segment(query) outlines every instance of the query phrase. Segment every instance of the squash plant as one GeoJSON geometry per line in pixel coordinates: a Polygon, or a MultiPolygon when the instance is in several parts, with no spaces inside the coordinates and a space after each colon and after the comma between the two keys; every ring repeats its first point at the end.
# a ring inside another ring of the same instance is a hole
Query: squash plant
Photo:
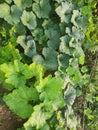
{"type": "MultiPolygon", "coordinates": [[[[75,100],[80,97],[84,97],[84,104],[90,101],[91,95],[85,91],[85,87],[89,85],[90,81],[90,76],[89,71],[85,63],[85,59],[86,55],[83,49],[83,42],[85,42],[85,32],[86,34],[86,38],[88,37],[88,33],[86,32],[89,22],[89,18],[91,15],[91,9],[90,5],[87,13],[86,10],[85,3],[81,0],[82,1],[74,0],[4,0],[0,2],[0,37],[1,35],[0,42],[0,75],[1,73],[0,81],[6,89],[8,89],[10,93],[3,98],[5,102],[11,110],[21,117],[27,119],[27,121],[24,125],[24,129],[29,130],[63,130],[68,129],[77,130],[82,127],[80,122],[83,124],[81,117],[75,116],[75,100]],[[82,3],[82,7],[80,3],[82,3]],[[86,97],[84,96],[86,93],[86,97]]],[[[87,117],[87,110],[81,111],[84,117],[83,111],[87,117]]],[[[87,2],[91,4],[91,1],[87,2]]]]}

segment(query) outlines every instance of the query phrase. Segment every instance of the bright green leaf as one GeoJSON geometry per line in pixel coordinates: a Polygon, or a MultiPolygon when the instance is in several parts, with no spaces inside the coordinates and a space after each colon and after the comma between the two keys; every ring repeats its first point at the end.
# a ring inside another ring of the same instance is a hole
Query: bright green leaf
{"type": "Polygon", "coordinates": [[[14,86],[15,86],[15,88],[21,87],[25,85],[26,81],[26,79],[32,78],[30,76],[31,71],[30,71],[28,66],[25,64],[24,64],[17,60],[15,60],[14,63],[8,63],[10,64],[6,63],[2,64],[0,67],[1,71],[5,73],[6,80],[5,81],[5,82],[14,86]]]}
{"type": "Polygon", "coordinates": [[[83,65],[84,64],[84,60],[85,60],[83,56],[79,57],[79,64],[83,65]]]}
{"type": "Polygon", "coordinates": [[[92,11],[91,12],[91,7],[89,6],[83,6],[82,9],[82,13],[86,15],[90,15],[92,11]]]}
{"type": "Polygon", "coordinates": [[[32,104],[31,106],[28,102],[32,100],[38,99],[38,95],[36,90],[32,88],[28,88],[25,86],[23,87],[18,89],[13,91],[13,92],[7,95],[5,95],[3,99],[9,107],[13,112],[18,113],[16,114],[22,117],[22,118],[26,118],[30,116],[33,111],[33,109],[32,104]]]}
{"type": "Polygon", "coordinates": [[[29,65],[29,69],[31,73],[31,75],[29,72],[29,76],[33,77],[34,75],[36,77],[38,81],[42,80],[42,79],[44,75],[45,69],[42,65],[35,63],[33,63],[29,65]]]}

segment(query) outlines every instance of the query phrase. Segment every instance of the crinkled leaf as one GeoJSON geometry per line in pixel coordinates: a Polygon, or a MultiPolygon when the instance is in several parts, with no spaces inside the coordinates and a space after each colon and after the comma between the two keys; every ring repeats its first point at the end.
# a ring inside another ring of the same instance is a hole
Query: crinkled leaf
{"type": "Polygon", "coordinates": [[[70,61],[70,63],[69,63],[71,67],[73,67],[74,70],[79,70],[78,58],[71,58],[70,61]]]}
{"type": "Polygon", "coordinates": [[[0,72],[0,85],[1,83],[3,87],[8,90],[11,90],[15,87],[11,85],[4,82],[5,80],[5,76],[3,72],[1,70],[0,72]]]}
{"type": "Polygon", "coordinates": [[[71,55],[72,51],[70,47],[69,49],[69,45],[70,37],[66,35],[64,36],[63,36],[59,39],[61,40],[60,47],[59,48],[60,52],[67,53],[65,54],[71,55]]]}
{"type": "Polygon", "coordinates": [[[2,48],[1,46],[0,49],[0,55],[2,58],[0,60],[0,64],[10,61],[14,61],[16,59],[21,60],[21,57],[17,48],[16,50],[15,48],[10,42],[8,45],[2,48]]]}
{"type": "Polygon", "coordinates": [[[17,42],[22,46],[24,50],[24,54],[30,57],[34,57],[32,56],[35,55],[37,53],[36,50],[36,46],[35,42],[32,37],[33,36],[28,36],[26,37],[25,35],[21,35],[23,36],[19,36],[17,39],[17,42]]]}
{"type": "Polygon", "coordinates": [[[84,34],[82,30],[77,28],[74,26],[72,28],[72,33],[71,30],[68,28],[66,28],[66,33],[71,37],[78,41],[78,40],[82,40],[84,38],[84,34]]]}
{"type": "Polygon", "coordinates": [[[40,85],[39,86],[41,85],[46,93],[47,93],[47,98],[46,96],[47,100],[56,100],[59,96],[59,99],[62,95],[62,88],[64,83],[62,79],[57,78],[53,77],[49,78],[51,77],[47,77],[47,78],[42,80],[40,85]]]}
{"type": "Polygon", "coordinates": [[[69,46],[73,48],[77,48],[75,47],[79,45],[80,46],[81,46],[81,42],[75,42],[77,41],[73,38],[71,38],[69,42],[69,46]]]}
{"type": "Polygon", "coordinates": [[[52,115],[52,113],[51,112],[47,112],[42,108],[43,106],[43,104],[40,104],[34,107],[34,111],[29,119],[24,125],[25,129],[28,129],[30,126],[33,127],[35,126],[37,130],[38,129],[42,127],[46,124],[46,120],[50,118],[52,115]]]}
{"type": "Polygon", "coordinates": [[[79,11],[80,10],[73,10],[73,14],[71,20],[71,21],[74,25],[75,26],[78,28],[82,28],[80,29],[85,30],[87,26],[88,22],[87,23],[87,18],[83,16],[82,15],[79,11]]]}
{"type": "Polygon", "coordinates": [[[28,11],[24,10],[21,18],[23,24],[29,28],[27,29],[33,30],[31,29],[35,29],[36,25],[37,27],[36,17],[32,11],[28,11]]]}
{"type": "Polygon", "coordinates": [[[80,14],[79,10],[73,10],[73,14],[71,20],[71,21],[74,25],[75,26],[78,28],[79,28],[78,23],[76,21],[77,18],[81,16],[81,12],[80,14]]]}
{"type": "Polygon", "coordinates": [[[14,86],[10,88],[15,88],[13,87],[17,88],[21,87],[25,85],[27,79],[32,79],[30,78],[34,77],[36,78],[35,82],[36,80],[38,81],[33,83],[39,83],[42,78],[44,75],[45,69],[42,65],[35,63],[30,64],[29,66],[26,64],[24,64],[17,60],[15,60],[14,63],[5,63],[0,65],[0,72],[3,72],[5,76],[6,77],[2,79],[6,80],[4,81],[10,85],[12,85],[14,86]]]}
{"type": "Polygon", "coordinates": [[[21,88],[21,86],[19,89],[15,90],[11,93],[7,95],[5,95],[3,99],[12,111],[15,112],[15,113],[23,118],[26,118],[30,116],[33,111],[33,109],[32,105],[29,104],[29,101],[36,100],[38,100],[38,94],[36,90],[32,88],[29,88],[25,86],[21,88]]]}
{"type": "Polygon", "coordinates": [[[78,125],[77,119],[74,114],[74,112],[71,106],[69,106],[65,114],[65,115],[67,119],[67,127],[71,128],[72,130],[76,130],[77,128],[76,129],[77,123],[78,125]]]}
{"type": "Polygon", "coordinates": [[[25,64],[24,64],[17,60],[15,60],[14,63],[8,63],[10,64],[6,63],[2,64],[0,67],[1,71],[5,73],[6,80],[5,81],[5,82],[14,86],[17,88],[18,87],[23,87],[21,86],[25,85],[26,81],[26,79],[32,78],[30,76],[31,71],[30,71],[28,66],[25,64]]]}
{"type": "Polygon", "coordinates": [[[24,54],[30,57],[31,57],[36,54],[36,45],[34,40],[29,40],[27,43],[27,45],[24,51],[24,54]]]}
{"type": "Polygon", "coordinates": [[[36,14],[38,18],[48,18],[49,16],[50,10],[51,12],[51,7],[49,3],[49,0],[40,0],[38,4],[38,2],[33,4],[33,10],[36,14]]]}
{"type": "Polygon", "coordinates": [[[67,2],[62,2],[60,6],[56,8],[56,12],[59,16],[61,18],[61,22],[69,23],[71,18],[71,14],[70,14],[73,8],[73,7],[72,3],[70,3],[66,1],[67,2]]]}
{"type": "Polygon", "coordinates": [[[76,51],[73,52],[73,56],[78,58],[82,57],[82,59],[80,60],[82,60],[84,56],[85,59],[85,55],[83,50],[81,46],[79,46],[78,42],[75,48],[76,51]]]}
{"type": "Polygon", "coordinates": [[[65,68],[68,67],[69,63],[70,56],[66,54],[59,54],[58,57],[58,62],[59,66],[61,66],[65,68]]]}
{"type": "MultiPolygon", "coordinates": [[[[47,75],[49,76],[45,78],[40,80],[39,84],[36,86],[37,91],[40,93],[44,91],[44,87],[47,83],[48,82],[52,79],[52,75],[47,75]]],[[[43,96],[41,97],[46,96],[44,94],[46,93],[40,94],[43,96]]],[[[44,98],[40,99],[43,100],[44,100],[44,98]]]]}
{"type": "Polygon", "coordinates": [[[38,84],[37,89],[40,93],[41,91],[40,98],[41,100],[45,102],[46,106],[49,108],[50,105],[52,110],[52,111],[56,111],[59,107],[60,108],[64,106],[64,101],[63,97],[62,88],[64,84],[63,80],[59,78],[52,77],[50,74],[49,76],[42,80],[41,81],[39,85],[38,84]],[[49,104],[47,103],[50,102],[49,104]]]}
{"type": "Polygon", "coordinates": [[[31,77],[35,76],[39,83],[40,79],[41,81],[44,75],[45,69],[42,65],[35,63],[33,63],[29,65],[29,69],[31,73],[31,75],[29,74],[31,77]]]}
{"type": "Polygon", "coordinates": [[[84,37],[84,33],[80,30],[73,26],[72,29],[72,34],[71,34],[74,39],[78,40],[82,40],[84,37]]]}
{"type": "Polygon", "coordinates": [[[64,93],[65,102],[67,106],[72,106],[76,97],[76,92],[72,85],[69,83],[68,82],[67,88],[64,93]]]}
{"type": "Polygon", "coordinates": [[[44,55],[45,59],[44,64],[47,69],[52,70],[56,70],[58,65],[57,60],[57,53],[54,49],[50,48],[44,48],[42,54],[44,55]]]}

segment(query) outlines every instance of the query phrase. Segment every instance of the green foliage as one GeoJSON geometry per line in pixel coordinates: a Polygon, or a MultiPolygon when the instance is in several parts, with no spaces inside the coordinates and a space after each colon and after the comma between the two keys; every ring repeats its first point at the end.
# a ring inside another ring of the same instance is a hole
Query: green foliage
{"type": "Polygon", "coordinates": [[[72,106],[76,97],[76,92],[72,85],[70,84],[68,84],[67,88],[64,94],[65,95],[64,99],[65,97],[65,101],[67,105],[68,106],[72,106]]]}
{"type": "Polygon", "coordinates": [[[38,92],[40,92],[41,93],[39,98],[40,98],[41,101],[43,101],[43,103],[41,103],[38,105],[34,107],[34,111],[29,119],[24,125],[25,129],[29,129],[27,128],[36,126],[36,129],[38,129],[44,126],[45,124],[45,128],[42,128],[44,129],[46,128],[49,129],[49,126],[48,126],[46,121],[51,117],[53,112],[56,111],[57,111],[58,108],[62,108],[63,105],[64,107],[64,102],[62,93],[62,89],[63,81],[60,79],[56,78],[52,78],[52,76],[49,76],[45,78],[46,79],[41,80],[40,84],[37,87],[38,92]],[[52,87],[50,90],[50,86],[52,87]]]}
{"type": "Polygon", "coordinates": [[[14,24],[16,24],[20,22],[21,11],[16,5],[12,5],[11,8],[11,18],[14,24]]]}
{"type": "Polygon", "coordinates": [[[14,2],[17,6],[18,7],[21,9],[25,9],[25,8],[33,6],[32,5],[32,0],[27,1],[29,0],[13,0],[14,2]]]}
{"type": "Polygon", "coordinates": [[[3,18],[7,17],[8,15],[9,17],[10,11],[10,7],[7,3],[3,3],[1,4],[0,5],[0,9],[1,9],[0,13],[0,17],[3,18]]]}
{"type": "Polygon", "coordinates": [[[28,36],[26,37],[25,35],[21,35],[23,36],[19,36],[17,39],[17,42],[22,46],[24,50],[24,54],[30,57],[31,57],[37,53],[36,51],[36,47],[35,42],[32,37],[33,36],[28,36]]]}
{"type": "Polygon", "coordinates": [[[86,1],[82,0],[52,0],[54,1],[48,0],[4,0],[6,1],[1,0],[0,3],[0,65],[0,82],[3,86],[9,90],[9,94],[4,96],[4,100],[11,110],[23,118],[27,118],[26,122],[23,129],[30,130],[37,130],[35,129],[44,130],[66,130],[64,129],[76,130],[81,128],[86,129],[92,129],[98,127],[93,123],[97,123],[97,117],[95,117],[97,110],[95,107],[98,99],[96,91],[98,90],[97,84],[97,77],[98,73],[97,62],[97,45],[98,41],[97,34],[97,24],[98,19],[96,14],[97,10],[97,0],[90,0],[86,1]],[[87,55],[89,51],[94,52],[92,57],[87,55]],[[91,64],[93,59],[94,69],[91,64]]]}
{"type": "Polygon", "coordinates": [[[71,18],[71,15],[70,14],[74,7],[73,8],[73,4],[66,1],[67,2],[62,2],[61,5],[56,8],[56,12],[59,16],[61,20],[61,22],[69,23],[71,18]]]}
{"type": "Polygon", "coordinates": [[[57,68],[58,63],[57,62],[57,52],[51,48],[44,48],[42,54],[44,55],[45,59],[44,66],[45,64],[46,68],[48,68],[50,70],[56,70],[57,68]],[[50,56],[50,54],[51,54],[51,55],[50,56]]]}
{"type": "Polygon", "coordinates": [[[2,68],[0,70],[5,73],[6,81],[6,83],[10,84],[14,86],[16,88],[20,86],[24,86],[26,81],[26,79],[30,78],[30,71],[27,65],[21,63],[17,60],[14,61],[14,66],[13,63],[5,64],[7,63],[1,64],[0,68],[2,68]]]}
{"type": "Polygon", "coordinates": [[[36,1],[34,2],[32,8],[33,10],[36,14],[38,18],[48,18],[49,16],[50,10],[51,12],[51,7],[49,3],[49,0],[44,0],[38,1],[34,0],[36,1]]]}
{"type": "Polygon", "coordinates": [[[19,51],[20,50],[16,49],[15,48],[10,42],[7,46],[1,47],[0,48],[0,55],[2,58],[0,60],[0,64],[5,63],[3,62],[14,61],[16,59],[22,60],[21,59],[21,54],[20,56],[19,51]]]}
{"type": "Polygon", "coordinates": [[[45,69],[44,68],[44,67],[38,64],[34,63],[30,64],[31,65],[24,64],[17,60],[15,60],[13,64],[11,61],[8,65],[8,63],[1,64],[0,67],[1,68],[0,71],[4,73],[5,75],[5,81],[8,84],[13,86],[13,88],[9,88],[7,89],[11,89],[12,92],[11,92],[7,95],[4,96],[3,99],[10,109],[18,115],[23,118],[30,118],[24,125],[27,130],[28,128],[29,127],[36,127],[37,129],[46,127],[47,123],[45,122],[52,117],[53,113],[64,106],[64,101],[63,97],[62,88],[64,83],[62,79],[54,77],[53,77],[50,75],[44,78],[43,79],[45,69]],[[32,79],[33,77],[37,78],[30,84],[27,83],[28,79],[32,79]],[[29,85],[30,85],[30,87],[26,86],[29,85]],[[31,118],[30,116],[31,114],[31,118]],[[37,120],[36,118],[37,116],[37,120]]]}
{"type": "Polygon", "coordinates": [[[31,12],[26,12],[28,11],[24,10],[21,18],[23,24],[29,28],[27,29],[32,29],[30,30],[35,29],[36,25],[37,27],[36,18],[34,14],[31,10],[31,12]]]}
{"type": "Polygon", "coordinates": [[[33,37],[34,35],[34,40],[38,42],[40,44],[44,44],[44,43],[48,38],[44,33],[42,29],[41,28],[37,28],[33,31],[32,32],[33,37]]]}
{"type": "Polygon", "coordinates": [[[15,90],[11,93],[5,96],[4,96],[3,100],[4,100],[11,110],[21,117],[23,118],[27,118],[30,117],[31,114],[33,110],[33,108],[31,104],[29,104],[29,101],[33,101],[31,100],[35,101],[38,100],[38,94],[36,90],[37,89],[32,88],[34,87],[28,88],[27,86],[23,86],[21,87],[20,85],[19,89],[15,90]]]}
{"type": "MultiPolygon", "coordinates": [[[[41,104],[39,105],[35,107],[34,106],[34,111],[31,116],[29,120],[24,124],[25,129],[27,129],[31,128],[32,130],[32,127],[36,126],[36,129],[40,129],[41,128],[46,124],[46,120],[50,118],[52,115],[51,111],[50,114],[48,111],[47,113],[45,109],[44,111],[43,104],[41,104]]],[[[48,128],[49,130],[49,125],[48,128]]],[[[46,128],[47,128],[47,127],[46,126],[46,128]]]]}

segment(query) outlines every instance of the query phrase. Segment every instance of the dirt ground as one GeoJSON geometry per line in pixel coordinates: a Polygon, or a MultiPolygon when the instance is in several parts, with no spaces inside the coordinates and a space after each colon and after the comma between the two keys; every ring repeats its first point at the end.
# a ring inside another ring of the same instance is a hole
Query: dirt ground
{"type": "MultiPolygon", "coordinates": [[[[24,120],[17,116],[12,112],[11,112],[4,102],[2,100],[0,96],[0,130],[18,130],[16,129],[22,127],[24,120]]],[[[4,90],[0,84],[0,93],[4,93],[6,91],[7,92],[5,89],[4,90]]]]}

